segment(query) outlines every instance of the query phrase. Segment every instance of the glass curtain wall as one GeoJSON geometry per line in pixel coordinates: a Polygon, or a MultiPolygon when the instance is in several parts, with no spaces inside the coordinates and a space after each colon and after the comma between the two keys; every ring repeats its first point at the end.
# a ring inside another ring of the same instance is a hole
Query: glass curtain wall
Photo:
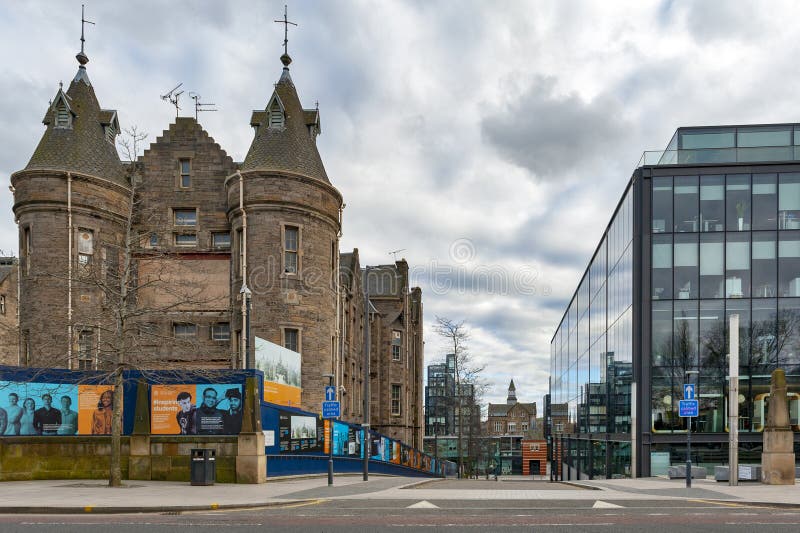
{"type": "MultiPolygon", "coordinates": [[[[685,422],[676,415],[687,370],[698,370],[700,411],[692,430],[704,433],[724,433],[727,429],[728,326],[731,315],[739,316],[739,358],[740,362],[739,429],[746,432],[763,430],[768,402],[770,373],[777,367],[785,369],[790,387],[800,384],[800,173],[728,174],[724,175],[653,177],[652,182],[651,359],[651,431],[658,433],[686,432],[685,422]]],[[[800,395],[790,395],[791,408],[798,410],[800,395]]]]}
{"type": "MultiPolygon", "coordinates": [[[[563,403],[569,414],[568,421],[563,429],[564,433],[592,434],[625,433],[631,430],[632,334],[632,275],[633,198],[629,186],[553,338],[551,342],[551,396],[553,405],[563,403]]],[[[596,475],[605,475],[606,444],[573,442],[573,448],[581,459],[582,471],[588,476],[590,470],[596,475]]],[[[629,449],[618,445],[614,450],[624,450],[613,459],[619,463],[629,456],[629,449]]],[[[615,464],[614,470],[629,473],[631,466],[615,464]]],[[[671,221],[662,228],[670,233],[673,229],[671,221]]],[[[671,202],[672,189],[670,184],[669,193],[671,202]]],[[[671,279],[671,256],[669,274],[671,279]]]]}

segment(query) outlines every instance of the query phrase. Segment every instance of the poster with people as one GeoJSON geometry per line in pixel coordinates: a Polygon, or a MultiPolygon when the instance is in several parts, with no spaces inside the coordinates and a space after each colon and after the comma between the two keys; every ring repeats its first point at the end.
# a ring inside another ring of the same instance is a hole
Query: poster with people
{"type": "Polygon", "coordinates": [[[105,435],[110,435],[112,431],[113,407],[113,401],[114,385],[78,385],[78,426],[80,434],[105,435]]]}
{"type": "Polygon", "coordinates": [[[300,353],[293,351],[256,336],[254,341],[255,347],[255,367],[264,373],[264,401],[290,407],[299,407],[301,400],[301,357],[300,353]]]}
{"type": "Polygon", "coordinates": [[[151,433],[166,435],[235,435],[241,432],[243,400],[242,386],[238,384],[172,384],[168,385],[152,385],[151,390],[151,433]]]}
{"type": "Polygon", "coordinates": [[[112,387],[36,382],[22,382],[0,381],[0,435],[5,436],[39,436],[110,434],[113,408],[112,387]],[[97,391],[98,387],[110,392],[101,399],[102,391],[97,391]]]}

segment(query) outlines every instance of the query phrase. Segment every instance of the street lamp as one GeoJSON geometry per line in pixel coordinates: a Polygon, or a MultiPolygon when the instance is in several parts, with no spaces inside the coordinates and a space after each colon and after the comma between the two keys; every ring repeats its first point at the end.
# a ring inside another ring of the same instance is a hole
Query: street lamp
{"type": "MultiPolygon", "coordinates": [[[[687,418],[687,443],[686,466],[686,489],[691,488],[692,479],[691,462],[691,430],[692,418],[691,416],[687,418]]],[[[687,384],[691,384],[691,379],[692,375],[699,375],[699,371],[695,370],[688,370],[685,372],[687,384]]],[[[695,386],[695,396],[697,389],[695,386]]]]}
{"type": "Polygon", "coordinates": [[[371,347],[370,326],[370,320],[369,281],[368,276],[370,267],[365,265],[363,285],[364,301],[364,343],[363,366],[363,420],[362,425],[364,432],[364,442],[362,443],[363,453],[363,481],[368,481],[369,476],[368,472],[371,447],[370,424],[370,351],[371,347]]]}
{"type": "MultiPolygon", "coordinates": [[[[330,418],[329,421],[329,439],[328,462],[328,486],[333,486],[333,473],[334,469],[333,456],[333,429],[334,419],[330,418]]],[[[323,374],[322,377],[324,378],[328,378],[328,382],[329,386],[333,386],[334,374],[323,374]]]]}

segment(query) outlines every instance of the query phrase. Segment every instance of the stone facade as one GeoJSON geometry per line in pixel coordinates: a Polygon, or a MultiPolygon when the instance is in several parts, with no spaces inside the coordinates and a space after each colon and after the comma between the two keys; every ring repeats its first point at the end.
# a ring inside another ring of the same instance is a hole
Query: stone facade
{"type": "Polygon", "coordinates": [[[365,281],[372,310],[370,317],[371,360],[370,365],[371,422],[373,429],[422,449],[422,438],[424,434],[423,406],[423,334],[421,288],[409,288],[408,263],[403,259],[394,264],[371,267],[365,271],[365,281]]]}
{"type": "MultiPolygon", "coordinates": [[[[9,362],[42,367],[103,368],[114,351],[115,325],[112,297],[122,275],[132,278],[130,303],[137,311],[125,333],[131,341],[132,365],[149,368],[237,368],[253,365],[255,336],[301,353],[302,408],[318,412],[328,374],[333,374],[343,403],[343,420],[363,421],[364,296],[358,251],[342,254],[339,250],[343,197],[329,180],[315,143],[321,130],[319,109],[303,109],[288,69],[291,59],[284,54],[282,72],[263,110],[254,111],[250,121],[255,135],[244,162],[235,163],[193,117],[179,117],[132,164],[122,164],[113,145],[120,128],[115,111],[101,110],[86,70],[86,57],[66,92],[60,89],[45,116],[46,131],[27,167],[13,175],[14,211],[20,227],[20,279],[19,340],[4,336],[5,347],[15,346],[9,362]],[[248,339],[246,317],[251,319],[248,339]]],[[[410,288],[406,261],[376,268],[393,280],[371,290],[371,426],[417,447],[422,447],[422,368],[423,354],[421,290],[410,288]]],[[[0,289],[16,284],[9,275],[0,289]]]]}
{"type": "Polygon", "coordinates": [[[536,403],[521,403],[517,401],[515,386],[512,379],[509,386],[506,404],[488,404],[488,415],[486,424],[487,434],[491,436],[512,435],[533,436],[536,428],[536,403]]]}
{"type": "Polygon", "coordinates": [[[18,349],[19,341],[18,334],[19,330],[17,312],[18,308],[17,301],[18,261],[12,257],[1,257],[0,262],[0,364],[9,365],[17,365],[19,356],[18,349]]]}

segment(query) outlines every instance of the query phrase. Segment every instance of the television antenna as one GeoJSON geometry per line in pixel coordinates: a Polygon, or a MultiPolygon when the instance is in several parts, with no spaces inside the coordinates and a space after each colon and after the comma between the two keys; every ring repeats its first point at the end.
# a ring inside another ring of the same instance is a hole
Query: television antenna
{"type": "Polygon", "coordinates": [[[399,250],[391,251],[390,250],[389,255],[392,255],[394,259],[395,262],[397,262],[397,254],[403,251],[405,251],[408,249],[397,249],[399,250]]]}
{"type": "Polygon", "coordinates": [[[184,92],[183,90],[177,91],[182,85],[182,81],[174,88],[163,95],[161,95],[161,99],[165,101],[169,101],[176,109],[176,117],[178,117],[180,108],[179,105],[179,98],[184,92]]]}
{"type": "Polygon", "coordinates": [[[194,100],[195,114],[195,119],[198,120],[198,116],[199,112],[214,112],[219,111],[216,109],[204,108],[204,106],[211,107],[217,105],[213,103],[201,103],[201,94],[194,92],[189,92],[189,97],[194,100]]]}

